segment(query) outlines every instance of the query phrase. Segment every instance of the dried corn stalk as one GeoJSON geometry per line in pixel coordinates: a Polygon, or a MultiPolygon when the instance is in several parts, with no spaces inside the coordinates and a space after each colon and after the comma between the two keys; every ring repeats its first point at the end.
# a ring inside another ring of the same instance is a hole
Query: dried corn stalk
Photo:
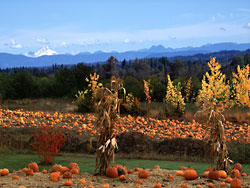
{"type": "Polygon", "coordinates": [[[119,109],[121,101],[118,97],[118,92],[121,88],[121,80],[112,76],[110,89],[106,88],[102,88],[97,90],[96,98],[98,102],[96,106],[97,116],[97,124],[96,126],[98,139],[97,137],[96,165],[95,171],[99,168],[99,174],[104,174],[107,167],[108,167],[112,157],[114,163],[114,151],[117,146],[116,140],[114,132],[115,126],[114,128],[115,121],[118,117],[119,109]]]}
{"type": "Polygon", "coordinates": [[[207,116],[208,111],[204,110],[200,110],[202,111],[198,111],[195,115],[195,118],[199,117],[204,120],[204,117],[208,117],[206,133],[207,133],[208,137],[206,140],[206,143],[210,144],[211,148],[210,149],[210,157],[213,161],[211,162],[216,163],[216,169],[219,170],[224,170],[227,172],[229,171],[230,163],[232,163],[228,156],[228,150],[226,144],[226,138],[224,130],[224,126],[223,123],[225,120],[224,116],[219,112],[216,113],[214,110],[210,110],[209,116],[207,116]]]}

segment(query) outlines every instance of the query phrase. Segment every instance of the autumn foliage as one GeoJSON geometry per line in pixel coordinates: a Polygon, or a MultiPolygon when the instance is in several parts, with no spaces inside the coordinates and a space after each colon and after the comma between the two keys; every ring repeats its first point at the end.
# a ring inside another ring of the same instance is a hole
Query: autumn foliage
{"type": "Polygon", "coordinates": [[[40,162],[42,163],[47,164],[52,164],[54,163],[56,154],[58,153],[64,141],[64,133],[63,131],[52,127],[47,126],[43,126],[37,130],[33,137],[34,139],[31,145],[36,151],[38,155],[39,156],[43,158],[44,159],[40,162]]]}
{"type": "Polygon", "coordinates": [[[171,80],[170,76],[168,74],[167,79],[168,77],[168,82],[167,87],[166,96],[164,100],[167,103],[166,108],[166,112],[170,115],[175,112],[175,114],[177,112],[178,114],[182,114],[185,110],[185,104],[183,96],[182,98],[180,83],[176,86],[174,86],[172,81],[171,80]],[[174,108],[174,110],[170,109],[170,106],[174,108]],[[174,112],[170,112],[173,111],[175,111],[174,112]]]}

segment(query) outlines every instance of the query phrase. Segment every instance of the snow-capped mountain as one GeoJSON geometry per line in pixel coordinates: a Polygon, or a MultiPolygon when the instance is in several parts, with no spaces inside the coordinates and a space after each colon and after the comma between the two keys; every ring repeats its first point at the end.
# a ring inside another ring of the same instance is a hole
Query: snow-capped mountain
{"type": "Polygon", "coordinates": [[[50,56],[51,55],[55,55],[58,53],[56,51],[52,50],[47,46],[45,46],[43,47],[33,54],[33,57],[39,57],[45,55],[50,56]]]}

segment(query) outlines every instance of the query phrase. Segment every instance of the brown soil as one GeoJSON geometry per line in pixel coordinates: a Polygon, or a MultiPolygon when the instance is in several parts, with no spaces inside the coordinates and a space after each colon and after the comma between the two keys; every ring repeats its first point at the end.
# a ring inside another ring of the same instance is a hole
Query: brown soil
{"type": "MultiPolygon", "coordinates": [[[[207,187],[208,183],[212,182],[215,188],[220,187],[220,183],[226,180],[222,179],[217,181],[208,180],[207,178],[203,178],[199,177],[197,180],[189,181],[186,180],[182,177],[175,175],[175,171],[166,170],[160,169],[149,170],[149,175],[148,179],[142,180],[143,184],[138,187],[145,188],[153,188],[156,183],[159,182],[162,184],[162,187],[172,188],[181,187],[181,184],[185,183],[189,188],[195,188],[199,183],[203,188],[207,187]],[[170,174],[174,175],[173,176],[173,180],[170,180],[166,177],[170,174]]],[[[104,184],[109,184],[110,188],[114,187],[123,188],[135,188],[136,182],[139,178],[137,172],[132,173],[134,174],[126,174],[126,181],[120,181],[119,178],[113,179],[108,178],[104,176],[93,176],[92,174],[82,173],[78,175],[73,175],[72,181],[73,183],[72,187],[87,187],[92,184],[96,188],[102,188],[104,184]],[[81,185],[80,180],[85,179],[87,183],[85,185],[81,185]]],[[[40,173],[34,173],[34,176],[25,176],[24,173],[18,173],[20,179],[16,180],[12,180],[12,175],[0,177],[0,187],[7,188],[18,188],[18,186],[25,186],[28,188],[39,188],[39,187],[49,188],[68,187],[63,185],[65,180],[61,178],[59,182],[53,182],[49,180],[49,175],[40,173]]],[[[242,184],[242,188],[250,188],[250,175],[245,177],[241,177],[242,184]]],[[[227,183],[226,188],[231,186],[227,183]]]]}

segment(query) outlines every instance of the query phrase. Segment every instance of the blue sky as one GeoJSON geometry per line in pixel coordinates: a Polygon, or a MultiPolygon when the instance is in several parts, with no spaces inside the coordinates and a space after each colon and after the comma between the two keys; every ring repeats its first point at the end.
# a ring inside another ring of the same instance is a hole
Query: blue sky
{"type": "Polygon", "coordinates": [[[17,53],[25,53],[31,51],[36,51],[43,46],[48,46],[59,53],[75,53],[87,51],[93,52],[98,50],[109,51],[121,51],[134,50],[144,48],[148,48],[153,45],[161,44],[165,46],[174,48],[190,46],[200,46],[209,43],[229,42],[246,43],[250,42],[250,0],[170,0],[95,0],[25,0],[4,0],[0,2],[0,52],[17,53]]]}

